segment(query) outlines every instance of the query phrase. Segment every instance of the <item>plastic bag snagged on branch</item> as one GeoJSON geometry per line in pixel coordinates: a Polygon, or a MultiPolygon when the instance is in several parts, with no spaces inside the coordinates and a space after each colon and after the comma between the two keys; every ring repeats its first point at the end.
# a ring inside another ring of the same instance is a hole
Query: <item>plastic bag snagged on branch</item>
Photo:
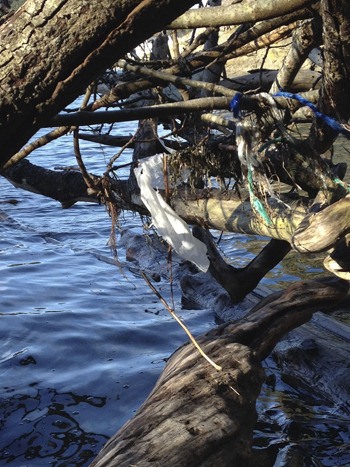
{"type": "Polygon", "coordinates": [[[206,272],[209,267],[209,261],[205,244],[193,236],[188,226],[164,200],[157,190],[164,188],[163,159],[167,155],[159,154],[141,161],[134,171],[141,193],[141,199],[151,214],[153,225],[157,228],[158,232],[174,249],[181,257],[194,263],[201,271],[206,272]]]}

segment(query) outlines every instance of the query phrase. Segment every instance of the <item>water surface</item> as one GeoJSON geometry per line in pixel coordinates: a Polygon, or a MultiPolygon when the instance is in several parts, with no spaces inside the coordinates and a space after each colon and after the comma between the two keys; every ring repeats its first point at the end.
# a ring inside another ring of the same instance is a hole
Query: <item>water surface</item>
{"type": "MultiPolygon", "coordinates": [[[[64,211],[57,202],[15,188],[0,177],[0,376],[1,417],[0,422],[0,465],[38,467],[47,465],[64,466],[87,466],[105,442],[135,412],[152,388],[162,369],[166,358],[186,340],[186,336],[140,278],[98,259],[102,255],[111,259],[109,247],[110,221],[102,206],[80,203],[64,211]]],[[[283,379],[270,359],[264,365],[276,379],[274,386],[266,385],[259,401],[260,419],[256,434],[256,446],[262,449],[297,445],[310,454],[310,465],[350,465],[349,444],[349,416],[337,412],[329,403],[308,390],[283,379]]],[[[52,145],[38,151],[31,161],[49,167],[76,165],[72,153],[71,139],[68,135],[52,145]]],[[[253,256],[263,244],[263,240],[237,236],[234,243],[230,236],[223,240],[222,247],[238,266],[253,256]]],[[[213,326],[216,319],[211,310],[184,311],[177,302],[177,309],[195,335],[213,326]]],[[[98,173],[113,152],[94,145],[82,143],[82,151],[90,171],[98,173]]],[[[279,282],[290,283],[298,278],[300,263],[293,269],[281,265],[265,279],[265,284],[275,288],[279,282]]],[[[139,218],[126,214],[124,228],[131,228],[141,233],[139,218]]],[[[319,263],[310,267],[310,263],[303,269],[309,274],[320,274],[323,270],[319,263]]],[[[170,298],[170,287],[161,282],[161,292],[170,298]]]]}

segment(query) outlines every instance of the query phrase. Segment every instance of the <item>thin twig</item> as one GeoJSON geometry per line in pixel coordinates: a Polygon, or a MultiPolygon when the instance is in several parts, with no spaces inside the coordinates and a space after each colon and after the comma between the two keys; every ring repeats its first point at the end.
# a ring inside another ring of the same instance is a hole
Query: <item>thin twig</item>
{"type": "Polygon", "coordinates": [[[96,182],[93,178],[88,172],[82,159],[81,153],[80,151],[79,140],[78,135],[79,131],[78,127],[74,129],[73,134],[73,143],[75,156],[80,170],[84,180],[89,190],[90,190],[96,193],[99,191],[96,187],[96,182]]]}
{"type": "Polygon", "coordinates": [[[222,371],[222,367],[213,362],[208,356],[202,349],[187,327],[176,314],[175,312],[169,305],[159,292],[153,285],[147,276],[144,271],[140,271],[142,276],[148,285],[171,315],[185,331],[192,343],[202,356],[218,371],[222,371]]]}

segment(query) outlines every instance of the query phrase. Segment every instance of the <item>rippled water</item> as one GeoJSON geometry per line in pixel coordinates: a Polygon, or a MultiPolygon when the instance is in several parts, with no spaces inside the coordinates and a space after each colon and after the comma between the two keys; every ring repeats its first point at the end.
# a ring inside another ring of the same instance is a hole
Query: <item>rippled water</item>
{"type": "MultiPolygon", "coordinates": [[[[0,398],[1,402],[0,465],[38,467],[47,465],[64,466],[87,466],[108,438],[134,413],[152,388],[164,365],[164,360],[187,338],[141,279],[99,259],[100,255],[111,257],[107,244],[110,231],[110,222],[103,207],[81,203],[63,211],[57,202],[17,189],[0,177],[0,345],[0,398]]],[[[349,418],[343,421],[338,414],[329,420],[329,409],[322,400],[314,400],[310,394],[303,401],[303,390],[292,385],[275,372],[278,380],[273,389],[267,386],[259,402],[261,416],[255,442],[260,449],[286,446],[294,443],[319,455],[324,465],[346,465],[344,455],[340,456],[343,463],[332,463],[331,458],[349,443],[349,418]],[[298,413],[296,418],[289,413],[298,413]],[[339,449],[334,447],[339,440],[339,449]]],[[[65,137],[50,147],[38,151],[32,161],[49,167],[75,164],[70,137],[65,137]]],[[[210,310],[182,311],[186,322],[195,334],[214,326],[214,316],[210,310]]],[[[90,171],[98,173],[111,153],[89,143],[81,146],[90,171]]],[[[227,252],[244,261],[248,259],[260,245],[260,240],[252,240],[248,250],[245,237],[240,236],[234,248],[227,245],[227,252]]],[[[273,287],[277,280],[294,281],[296,276],[280,266],[265,281],[273,287]]],[[[139,219],[127,214],[124,227],[139,230],[139,219]]],[[[168,296],[170,292],[167,284],[162,284],[162,293],[168,296]]],[[[274,372],[272,361],[266,361],[268,371],[274,372]]]]}
{"type": "MultiPolygon", "coordinates": [[[[0,387],[1,409],[0,464],[35,466],[48,465],[87,465],[106,441],[137,409],[153,386],[164,364],[164,359],[186,340],[184,334],[141,280],[114,266],[98,260],[97,255],[112,256],[107,245],[110,232],[110,221],[103,207],[80,203],[67,210],[62,210],[59,204],[43,197],[15,189],[5,179],[0,179],[0,320],[0,368],[1,380],[0,387]],[[13,199],[18,200],[18,204],[8,203],[13,199]]],[[[72,165],[71,142],[68,137],[54,146],[54,154],[47,154],[46,150],[31,160],[35,163],[49,165],[72,165]]],[[[214,317],[207,311],[186,311],[186,322],[198,332],[213,325],[214,317]]],[[[90,163],[89,170],[97,172],[105,157],[98,146],[86,145],[85,154],[90,163]]],[[[130,215],[126,220],[125,227],[137,229],[140,220],[130,215]]]]}

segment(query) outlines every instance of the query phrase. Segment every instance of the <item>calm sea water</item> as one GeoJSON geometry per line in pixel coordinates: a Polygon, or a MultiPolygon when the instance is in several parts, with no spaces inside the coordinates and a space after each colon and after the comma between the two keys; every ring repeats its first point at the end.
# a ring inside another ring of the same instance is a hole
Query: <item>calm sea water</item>
{"type": "MultiPolygon", "coordinates": [[[[64,211],[58,203],[43,197],[16,189],[4,179],[0,178],[0,411],[0,465],[36,467],[49,465],[60,466],[88,466],[105,442],[137,409],[151,390],[164,365],[164,360],[187,338],[140,278],[98,259],[101,255],[112,258],[108,245],[110,221],[103,207],[80,203],[64,211]]],[[[329,422],[330,407],[283,382],[271,363],[267,362],[268,371],[277,373],[277,385],[274,390],[266,386],[259,403],[262,414],[257,435],[257,446],[263,448],[274,445],[284,447],[290,442],[300,443],[296,436],[291,438],[286,431],[291,422],[290,412],[297,411],[303,440],[326,465],[350,465],[350,457],[339,456],[342,463],[332,464],[331,458],[349,442],[349,420],[336,417],[329,422]],[[318,437],[321,428],[323,437],[320,445],[318,437]],[[314,429],[316,416],[318,430],[314,429]],[[310,419],[311,410],[315,417],[310,419]]],[[[68,136],[37,152],[30,158],[33,162],[50,167],[75,165],[71,140],[68,136]]],[[[213,326],[215,318],[211,310],[183,311],[178,303],[177,309],[195,335],[213,326]]],[[[227,238],[223,243],[228,253],[241,262],[248,260],[261,245],[261,241],[239,236],[234,247],[227,238]]],[[[102,150],[98,145],[82,144],[82,152],[90,172],[99,173],[114,150],[102,150]]],[[[264,282],[273,288],[279,280],[289,282],[296,279],[298,271],[291,272],[280,265],[264,282]]],[[[139,218],[126,214],[124,228],[141,232],[139,218]]],[[[162,293],[167,297],[170,293],[167,283],[160,283],[162,293]]],[[[130,131],[130,126],[118,129],[120,133],[130,131]]],[[[124,260],[122,248],[119,256],[124,260]]],[[[316,265],[314,273],[320,272],[316,265]]]]}

